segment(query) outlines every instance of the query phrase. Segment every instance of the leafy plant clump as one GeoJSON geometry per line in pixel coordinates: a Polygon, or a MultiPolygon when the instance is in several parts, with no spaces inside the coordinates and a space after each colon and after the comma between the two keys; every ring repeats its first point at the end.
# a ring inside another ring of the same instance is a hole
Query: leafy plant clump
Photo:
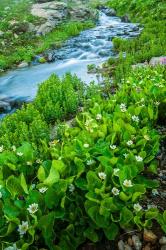
{"type": "Polygon", "coordinates": [[[50,129],[51,123],[53,126],[55,122],[65,119],[71,118],[73,114],[77,112],[78,108],[82,105],[88,96],[88,92],[87,90],[91,87],[85,87],[84,83],[80,81],[77,77],[70,74],[66,74],[62,79],[58,78],[56,75],[52,75],[50,78],[40,85],[37,95],[33,103],[25,105],[21,110],[17,110],[14,114],[8,115],[0,122],[0,145],[2,145],[6,148],[10,148],[13,146],[20,146],[23,141],[29,141],[37,151],[43,152],[42,146],[44,142],[48,142],[50,138],[50,129]]]}
{"type": "Polygon", "coordinates": [[[166,212],[161,213],[158,208],[143,208],[141,204],[147,192],[158,187],[159,183],[155,180],[145,177],[147,173],[151,173],[155,176],[157,169],[157,164],[155,157],[159,149],[159,136],[154,126],[158,117],[158,106],[165,99],[166,89],[166,84],[163,74],[163,68],[154,69],[139,69],[132,73],[128,79],[120,88],[114,96],[104,99],[99,94],[91,97],[88,109],[77,115],[74,127],[65,126],[60,140],[56,138],[47,145],[48,157],[38,159],[30,143],[26,142],[13,150],[7,150],[1,146],[0,160],[1,172],[0,187],[1,237],[1,248],[6,249],[10,246],[15,246],[22,249],[38,249],[42,248],[55,249],[75,249],[88,238],[94,242],[101,241],[104,236],[111,240],[115,239],[120,229],[137,227],[139,229],[152,227],[153,219],[157,221],[166,233],[166,212]]]}

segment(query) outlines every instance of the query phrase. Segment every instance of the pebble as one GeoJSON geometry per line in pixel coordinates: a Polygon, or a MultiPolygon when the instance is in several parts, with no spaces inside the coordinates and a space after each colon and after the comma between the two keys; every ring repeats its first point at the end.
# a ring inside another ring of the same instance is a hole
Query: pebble
{"type": "Polygon", "coordinates": [[[163,236],[159,241],[160,244],[162,245],[166,245],[166,236],[163,236]]]}
{"type": "Polygon", "coordinates": [[[142,249],[145,250],[151,250],[151,248],[148,244],[142,249]]]}
{"type": "Polygon", "coordinates": [[[128,239],[128,244],[129,246],[133,246],[133,241],[131,237],[129,238],[128,239]]]}
{"type": "Polygon", "coordinates": [[[132,238],[133,244],[136,250],[141,250],[142,246],[142,244],[138,236],[137,235],[133,235],[132,238]]]}
{"type": "Polygon", "coordinates": [[[143,237],[145,241],[149,242],[153,242],[154,243],[157,239],[157,237],[152,231],[148,230],[145,229],[144,232],[143,237]]]}
{"type": "Polygon", "coordinates": [[[125,244],[124,249],[125,250],[132,250],[132,247],[127,244],[125,244]]]}
{"type": "Polygon", "coordinates": [[[118,243],[118,249],[120,250],[124,250],[125,248],[125,244],[121,239],[118,243]]]}

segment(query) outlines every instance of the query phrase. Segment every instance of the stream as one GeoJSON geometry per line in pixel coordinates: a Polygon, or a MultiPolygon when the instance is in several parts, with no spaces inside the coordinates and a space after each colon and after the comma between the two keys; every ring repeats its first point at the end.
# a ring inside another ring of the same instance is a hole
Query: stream
{"type": "Polygon", "coordinates": [[[35,65],[19,69],[12,70],[7,72],[0,77],[0,104],[1,118],[8,113],[12,113],[16,108],[16,103],[29,102],[35,98],[39,84],[45,80],[52,74],[54,73],[61,76],[68,72],[75,74],[85,82],[88,84],[92,81],[98,82],[99,78],[94,74],[87,74],[87,65],[91,64],[100,65],[110,57],[118,56],[114,53],[112,39],[115,37],[119,37],[127,39],[135,37],[139,35],[141,30],[138,24],[128,23],[123,23],[119,17],[105,15],[104,10],[99,12],[99,19],[96,25],[96,27],[82,32],[76,37],[70,39],[58,50],[54,51],[54,55],[56,59],[55,62],[35,65]]]}

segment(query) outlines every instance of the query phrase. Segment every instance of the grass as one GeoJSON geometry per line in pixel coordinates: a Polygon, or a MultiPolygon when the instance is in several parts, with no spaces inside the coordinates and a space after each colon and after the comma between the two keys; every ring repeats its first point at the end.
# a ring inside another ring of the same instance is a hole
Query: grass
{"type": "Polygon", "coordinates": [[[127,75],[131,70],[131,65],[146,61],[149,62],[152,57],[165,55],[166,51],[165,39],[166,33],[166,20],[165,22],[166,5],[165,1],[155,1],[151,0],[146,2],[141,0],[139,1],[130,1],[126,0],[118,1],[114,0],[112,1],[108,1],[108,6],[116,9],[118,14],[121,15],[128,14],[133,22],[139,22],[143,26],[143,30],[141,34],[138,38],[127,40],[116,38],[113,40],[114,46],[115,51],[120,55],[118,60],[111,59],[107,62],[110,67],[110,72],[113,76],[116,82],[121,81],[121,79],[125,79],[127,75]],[[127,53],[125,58],[122,56],[122,52],[127,53]],[[148,14],[150,9],[150,15],[148,14]]]}

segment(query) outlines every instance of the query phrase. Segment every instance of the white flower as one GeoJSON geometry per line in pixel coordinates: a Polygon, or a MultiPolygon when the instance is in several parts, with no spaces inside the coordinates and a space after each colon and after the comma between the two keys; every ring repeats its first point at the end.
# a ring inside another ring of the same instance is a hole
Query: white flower
{"type": "Polygon", "coordinates": [[[102,119],[102,115],[101,114],[97,114],[96,116],[96,120],[101,120],[102,119]]]}
{"type": "Polygon", "coordinates": [[[98,175],[101,180],[105,180],[106,178],[106,174],[103,172],[99,172],[98,175]]]}
{"type": "Polygon", "coordinates": [[[36,184],[32,184],[31,187],[33,190],[36,186],[36,184]]]}
{"type": "Polygon", "coordinates": [[[132,142],[134,141],[130,140],[128,142],[127,140],[127,145],[130,146],[134,143],[132,142]]]}
{"type": "Polygon", "coordinates": [[[15,152],[16,150],[16,146],[14,145],[10,148],[15,152]]]}
{"type": "Polygon", "coordinates": [[[22,235],[23,237],[24,233],[25,235],[28,229],[28,221],[22,221],[22,224],[19,225],[18,231],[21,237],[22,235]]]}
{"type": "Polygon", "coordinates": [[[152,193],[154,196],[159,195],[159,193],[157,189],[153,189],[152,192],[152,193]]]}
{"type": "Polygon", "coordinates": [[[89,144],[86,143],[82,146],[84,146],[84,148],[89,148],[89,144]]]}
{"type": "Polygon", "coordinates": [[[48,189],[47,187],[43,187],[39,189],[40,194],[41,193],[45,193],[48,189]]]}
{"type": "Polygon", "coordinates": [[[160,102],[156,101],[154,104],[157,106],[161,105],[160,104],[160,102]]]}
{"type": "Polygon", "coordinates": [[[37,164],[41,164],[42,162],[42,160],[41,159],[37,159],[36,162],[37,164]]]}
{"type": "Polygon", "coordinates": [[[142,162],[143,160],[143,158],[139,156],[135,156],[136,161],[138,162],[142,162]]]}
{"type": "Polygon", "coordinates": [[[72,192],[75,190],[75,186],[72,184],[70,184],[69,187],[69,191],[72,192]]]}
{"type": "Polygon", "coordinates": [[[138,203],[136,204],[134,204],[134,208],[138,213],[141,209],[142,211],[142,206],[138,203]]]}
{"type": "Polygon", "coordinates": [[[0,147],[0,153],[3,152],[4,148],[4,146],[2,144],[0,147]]]}
{"type": "Polygon", "coordinates": [[[21,157],[23,156],[23,153],[21,152],[17,152],[17,155],[21,157]]]}
{"type": "Polygon", "coordinates": [[[126,159],[128,155],[129,154],[125,153],[123,155],[126,159]]]}
{"type": "Polygon", "coordinates": [[[144,139],[148,141],[149,139],[150,141],[150,137],[148,135],[144,135],[144,139]]]}
{"type": "Polygon", "coordinates": [[[28,166],[32,166],[32,162],[28,161],[27,164],[28,166]]]}
{"type": "Polygon", "coordinates": [[[115,187],[111,189],[113,190],[112,191],[113,195],[117,196],[118,194],[119,196],[120,190],[115,187]]]}
{"type": "Polygon", "coordinates": [[[139,122],[139,117],[134,115],[131,117],[133,121],[138,122],[139,122]]]}
{"type": "Polygon", "coordinates": [[[126,106],[126,104],[122,103],[120,106],[120,108],[122,112],[126,112],[127,111],[126,106]]]}
{"type": "Polygon", "coordinates": [[[115,168],[113,171],[113,174],[116,176],[120,176],[118,174],[120,170],[119,168],[115,168]]]}
{"type": "Polygon", "coordinates": [[[2,192],[0,192],[0,200],[2,197],[2,192]]]}
{"type": "Polygon", "coordinates": [[[30,205],[29,206],[27,209],[31,215],[32,214],[33,214],[37,212],[38,210],[38,204],[36,203],[34,203],[30,205]]]}
{"type": "Polygon", "coordinates": [[[89,165],[89,166],[95,163],[96,162],[92,159],[91,159],[87,161],[87,165],[89,165]]]}
{"type": "Polygon", "coordinates": [[[126,180],[128,179],[124,180],[123,185],[126,187],[132,187],[133,185],[131,181],[132,180],[126,180]]]}
{"type": "Polygon", "coordinates": [[[113,151],[114,150],[118,147],[115,145],[110,145],[110,147],[113,151]]]}

